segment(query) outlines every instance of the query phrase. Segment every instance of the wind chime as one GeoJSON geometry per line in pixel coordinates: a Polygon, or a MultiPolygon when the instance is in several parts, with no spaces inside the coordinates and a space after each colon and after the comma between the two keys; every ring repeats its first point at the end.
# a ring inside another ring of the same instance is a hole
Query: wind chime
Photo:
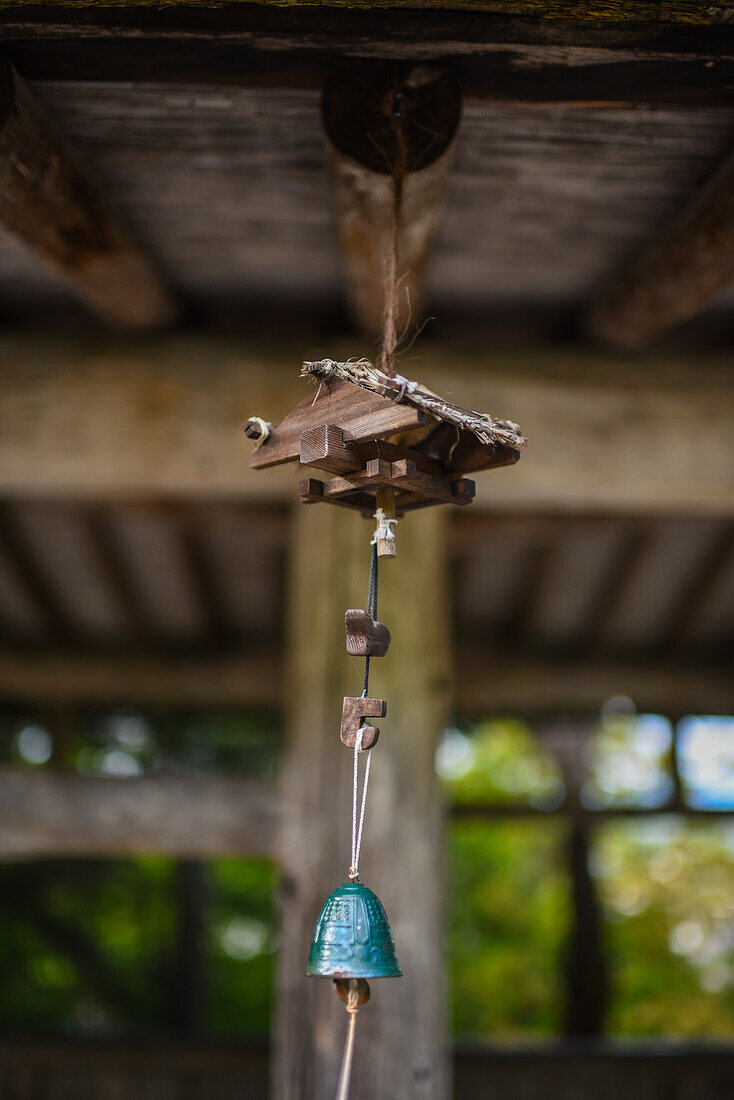
{"type": "Polygon", "coordinates": [[[376,364],[365,358],[340,362],[331,359],[303,362],[300,375],[319,385],[276,427],[262,417],[251,417],[244,426],[245,434],[256,442],[250,465],[259,469],[293,461],[333,476],[326,481],[306,477],[298,486],[301,503],[328,503],[350,508],[376,521],[371,544],[367,608],[345,610],[346,653],[365,660],[362,695],[343,697],[339,739],[353,754],[351,847],[347,881],[327,898],[316,921],[305,974],[332,979],[337,994],[346,1005],[348,1024],[336,1100],[346,1100],[349,1090],[357,1010],[370,999],[369,979],[402,976],[390,925],[379,897],[360,881],[359,867],[372,754],[381,733],[374,721],[386,717],[388,701],[369,697],[370,660],[386,655],[392,636],[378,617],[378,560],[397,555],[397,520],[411,510],[444,503],[466,506],[475,498],[475,484],[465,474],[518,462],[524,441],[517,424],[465,409],[444,399],[395,370],[399,283],[398,247],[403,188],[411,157],[409,114],[411,85],[404,75],[391,83],[382,111],[394,133],[391,151],[393,207],[386,284],[381,351],[376,364]],[[360,759],[365,759],[360,795],[360,759]]]}

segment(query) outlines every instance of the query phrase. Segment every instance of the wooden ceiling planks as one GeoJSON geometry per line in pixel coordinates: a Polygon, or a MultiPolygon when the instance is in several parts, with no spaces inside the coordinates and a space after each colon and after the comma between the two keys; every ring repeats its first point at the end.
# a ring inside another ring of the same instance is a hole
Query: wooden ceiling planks
{"type": "MultiPolygon", "coordinates": [[[[184,297],[200,304],[278,300],[284,313],[293,307],[324,311],[340,297],[341,275],[334,222],[327,185],[318,93],[279,89],[184,89],[43,81],[34,90],[127,221],[184,297]]],[[[458,310],[480,316],[492,307],[548,305],[557,310],[580,303],[664,224],[726,152],[734,129],[734,107],[605,109],[466,103],[443,220],[428,277],[428,305],[441,320],[458,310]]],[[[0,307],[66,300],[65,290],[25,260],[21,246],[0,238],[0,307]]]]}
{"type": "MultiPolygon", "coordinates": [[[[145,507],[122,502],[41,505],[17,502],[3,508],[2,548],[6,548],[11,525],[18,552],[22,538],[23,571],[12,571],[12,558],[0,584],[0,643],[24,640],[48,646],[63,637],[73,649],[95,642],[108,648],[197,652],[213,645],[218,653],[260,644],[273,648],[280,644],[289,525],[280,508],[171,503],[145,507]],[[185,540],[195,540],[199,556],[189,557],[185,540]],[[105,554],[99,554],[98,531],[104,530],[105,554]]],[[[729,521],[652,519],[620,515],[613,517],[502,514],[452,518],[449,547],[455,562],[456,626],[461,642],[500,644],[508,649],[559,654],[661,654],[690,659],[703,654],[726,663],[734,637],[730,618],[710,614],[720,596],[731,603],[733,553],[729,521]],[[680,620],[683,607],[687,627],[671,631],[670,624],[680,620]]]]}

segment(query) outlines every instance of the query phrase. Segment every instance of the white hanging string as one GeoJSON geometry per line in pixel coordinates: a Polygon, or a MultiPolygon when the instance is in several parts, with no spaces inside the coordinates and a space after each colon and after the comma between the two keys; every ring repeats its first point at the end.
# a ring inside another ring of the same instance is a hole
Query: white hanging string
{"type": "Polygon", "coordinates": [[[348,1100],[352,1066],[357,1013],[359,1007],[356,983],[353,983],[354,987],[349,990],[346,1010],[349,1015],[347,1032],[336,1095],[336,1100],[348,1100]]]}
{"type": "Polygon", "coordinates": [[[361,725],[357,732],[354,751],[352,816],[351,864],[349,870],[349,879],[355,881],[359,876],[359,863],[366,808],[366,802],[371,764],[371,749],[366,750],[367,755],[362,792],[360,811],[358,816],[359,788],[359,757],[362,750],[363,728],[361,725]]]}

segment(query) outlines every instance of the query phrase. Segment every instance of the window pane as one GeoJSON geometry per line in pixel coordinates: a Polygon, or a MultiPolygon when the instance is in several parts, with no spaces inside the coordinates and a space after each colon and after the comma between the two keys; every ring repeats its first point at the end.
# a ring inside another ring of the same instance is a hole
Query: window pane
{"type": "Polygon", "coordinates": [[[671,768],[672,734],[670,723],[663,716],[651,714],[612,713],[603,714],[600,729],[589,739],[585,756],[588,774],[581,791],[581,802],[590,808],[604,808],[616,806],[658,807],[665,804],[674,792],[671,768]]]}
{"type": "Polygon", "coordinates": [[[488,1038],[552,1035],[560,1030],[563,1010],[563,979],[560,965],[562,946],[568,933],[570,889],[565,863],[565,830],[558,820],[538,822],[526,820],[496,823],[458,821],[451,826],[452,879],[450,894],[449,946],[454,1029],[458,1035],[488,1038]]]}
{"type": "Polygon", "coordinates": [[[677,728],[677,752],[679,772],[686,802],[693,807],[707,810],[734,809],[734,717],[688,716],[680,721],[677,728]]]}
{"type": "Polygon", "coordinates": [[[612,996],[608,1024],[611,1033],[622,1035],[666,1035],[699,1036],[734,1035],[734,829],[731,824],[699,823],[668,815],[641,822],[611,822],[600,827],[592,852],[592,870],[597,877],[605,910],[607,947],[612,975],[612,996]]]}

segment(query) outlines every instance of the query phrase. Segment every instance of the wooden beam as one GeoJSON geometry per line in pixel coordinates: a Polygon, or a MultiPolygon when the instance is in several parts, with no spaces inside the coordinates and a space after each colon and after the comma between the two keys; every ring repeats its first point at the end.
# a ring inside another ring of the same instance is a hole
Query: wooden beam
{"type": "MultiPolygon", "coordinates": [[[[258,413],[276,424],[305,396],[298,368],[309,348],[286,343],[263,346],[186,334],[128,346],[112,341],[0,335],[0,494],[100,498],[180,496],[295,503],[298,489],[291,470],[250,471],[251,445],[240,430],[247,416],[258,413]]],[[[527,509],[600,512],[734,514],[734,449],[730,446],[734,412],[731,354],[652,359],[642,364],[597,353],[569,350],[460,350],[424,342],[414,374],[434,390],[451,394],[465,406],[517,420],[530,440],[525,456],[517,465],[477,477],[477,500],[469,509],[527,509]]],[[[333,355],[347,357],[372,349],[352,339],[347,349],[334,340],[333,355]]]]}
{"type": "MultiPolygon", "coordinates": [[[[708,26],[727,22],[731,17],[731,4],[723,0],[719,3],[702,6],[690,0],[650,0],[632,3],[628,0],[598,0],[584,4],[579,10],[579,4],[565,0],[544,0],[543,4],[535,0],[477,0],[473,5],[474,11],[530,17],[540,14],[548,21],[563,19],[584,22],[602,19],[611,24],[644,23],[649,21],[708,26]]],[[[46,21],[54,14],[59,18],[76,6],[76,0],[53,0],[39,7],[46,21]]],[[[388,10],[400,10],[406,6],[406,0],[380,0],[376,6],[373,0],[354,0],[354,9],[369,9],[375,6],[388,10]]],[[[123,9],[146,10],[151,0],[110,0],[105,6],[112,11],[123,9]]],[[[179,0],[172,5],[185,15],[190,9],[194,17],[201,21],[201,0],[179,0]]],[[[19,17],[27,13],[33,18],[35,5],[27,3],[23,0],[8,0],[7,7],[19,17]]],[[[462,0],[435,0],[433,8],[447,10],[466,10],[467,4],[462,0]]],[[[286,7],[293,10],[310,6],[312,0],[287,0],[286,7]]],[[[324,8],[342,7],[344,0],[322,0],[324,8]]],[[[262,0],[263,5],[273,4],[274,0],[262,0]]],[[[231,3],[222,5],[231,9],[237,6],[231,3]]]]}
{"type": "Polygon", "coordinates": [[[174,317],[173,301],[143,254],[78,168],[68,150],[28,88],[8,62],[0,56],[0,223],[67,281],[74,292],[105,321],[122,327],[145,328],[167,323],[174,317]]]}
{"type": "Polygon", "coordinates": [[[26,76],[45,80],[138,81],[202,84],[320,87],[333,62],[343,57],[439,61],[459,75],[466,95],[517,101],[595,103],[731,103],[734,89],[733,26],[727,21],[728,5],[658,4],[499,4],[477,0],[472,11],[459,0],[416,10],[413,5],[353,3],[345,11],[343,0],[332,0],[332,4],[185,4],[52,5],[4,4],[0,36],[10,57],[26,76]]]}
{"type": "Polygon", "coordinates": [[[662,713],[673,717],[689,713],[734,714],[734,678],[727,668],[717,669],[709,666],[635,660],[578,660],[519,653],[515,655],[482,647],[461,649],[457,687],[458,711],[462,717],[475,718],[492,714],[527,714],[570,711],[597,713],[608,698],[619,695],[631,696],[639,711],[662,713]]]}
{"type": "Polygon", "coordinates": [[[7,702],[14,701],[37,705],[78,704],[117,704],[134,700],[137,705],[186,706],[232,706],[274,708],[280,706],[282,677],[280,664],[275,655],[260,648],[221,656],[196,653],[178,657],[138,651],[129,655],[108,655],[99,652],[75,653],[65,648],[51,652],[8,650],[0,652],[0,698],[7,702]]]}
{"type": "MultiPolygon", "coordinates": [[[[461,645],[456,680],[457,712],[471,718],[493,713],[532,713],[559,710],[596,711],[607,698],[620,694],[630,695],[641,709],[670,714],[701,713],[734,714],[734,679],[727,668],[665,660],[536,654],[465,642],[461,645]]],[[[2,649],[0,653],[0,700],[30,705],[121,704],[176,706],[280,708],[282,700],[282,669],[277,654],[271,651],[235,651],[225,655],[195,654],[180,656],[140,653],[121,655],[64,651],[47,652],[2,649]]]]}
{"type": "Polygon", "coordinates": [[[171,779],[150,778],[115,780],[83,777],[74,774],[4,768],[0,770],[0,855],[4,858],[28,858],[36,856],[120,856],[153,853],[176,857],[210,857],[223,855],[275,857],[278,814],[277,793],[266,783],[249,779],[210,778],[202,776],[171,779]]]}
{"type": "MultiPolygon", "coordinates": [[[[371,1004],[360,1013],[352,1088],[353,1100],[377,1097],[419,1095],[440,1099],[448,1094],[448,1076],[443,1049],[443,971],[441,937],[441,801],[432,760],[446,705],[446,607],[441,566],[440,509],[406,523],[398,557],[380,572],[380,611],[394,633],[389,655],[374,663],[372,684],[389,702],[389,712],[374,756],[361,863],[362,879],[379,894],[390,918],[405,977],[374,985],[371,1004]]],[[[345,880],[348,866],[353,755],[339,742],[338,721],[343,696],[362,685],[362,663],[345,655],[343,611],[363,600],[369,559],[369,532],[356,517],[337,509],[298,511],[290,606],[290,742],[284,777],[282,852],[284,901],[274,1076],[275,1093],[284,1100],[333,1095],[344,1038],[345,1014],[329,983],[303,976],[315,917],[327,895],[345,880]]]]}
{"type": "Polygon", "coordinates": [[[622,273],[591,309],[588,326],[591,335],[612,347],[627,349],[638,349],[701,311],[734,282],[734,155],[719,168],[709,181],[692,195],[686,205],[656,241],[622,273]]]}

